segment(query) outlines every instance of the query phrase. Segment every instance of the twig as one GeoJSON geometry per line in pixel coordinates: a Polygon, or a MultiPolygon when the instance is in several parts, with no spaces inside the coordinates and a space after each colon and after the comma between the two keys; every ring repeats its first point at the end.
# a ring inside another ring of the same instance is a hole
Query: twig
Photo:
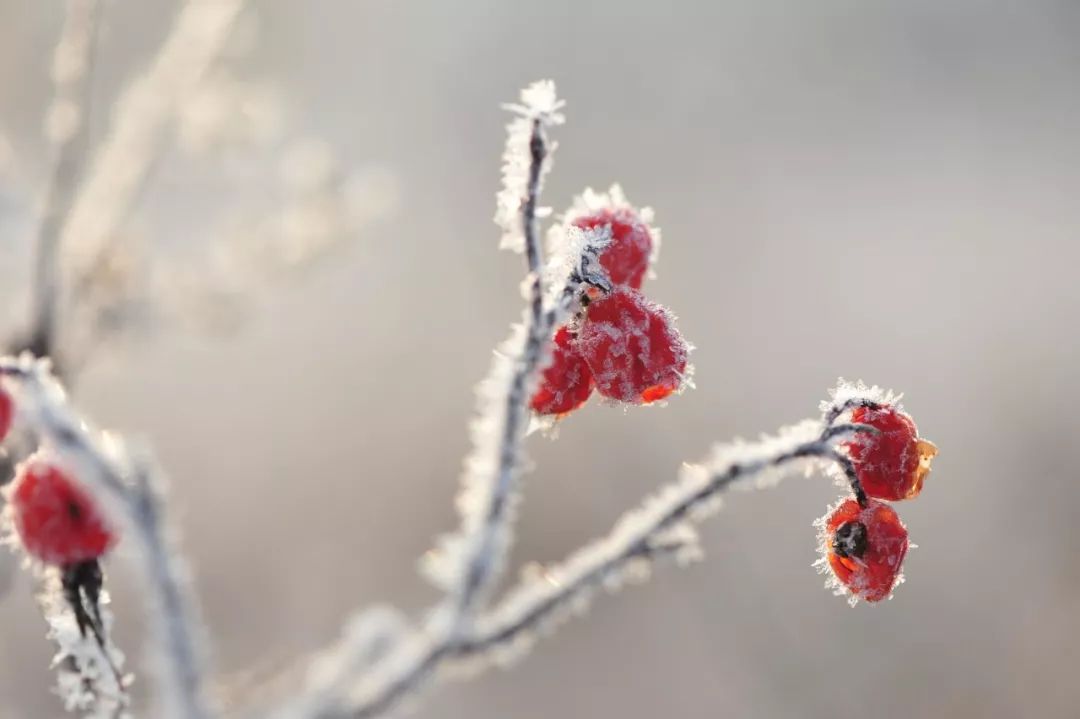
{"type": "MultiPolygon", "coordinates": [[[[461,657],[493,653],[506,646],[519,651],[540,631],[559,619],[561,609],[572,609],[576,599],[585,601],[596,588],[619,585],[624,579],[634,579],[634,562],[652,562],[657,554],[693,559],[698,557],[697,537],[691,525],[698,524],[718,508],[717,499],[734,485],[772,474],[771,480],[777,480],[799,462],[819,464],[847,459],[835,449],[835,443],[860,432],[876,432],[875,428],[857,424],[829,426],[816,422],[807,422],[782,431],[776,438],[766,438],[755,444],[731,445],[720,449],[703,465],[686,467],[680,479],[623,517],[606,537],[580,549],[560,563],[546,567],[538,577],[524,580],[480,620],[472,637],[457,648],[461,657]]],[[[647,568],[639,564],[637,572],[647,568]]]]}

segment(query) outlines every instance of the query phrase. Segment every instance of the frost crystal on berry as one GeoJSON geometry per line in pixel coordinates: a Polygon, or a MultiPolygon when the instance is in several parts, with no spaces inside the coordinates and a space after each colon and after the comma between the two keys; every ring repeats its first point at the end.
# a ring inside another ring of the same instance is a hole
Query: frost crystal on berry
{"type": "Polygon", "coordinates": [[[558,329],[553,339],[551,364],[542,373],[538,387],[531,400],[530,407],[539,414],[548,415],[562,415],[570,412],[579,407],[587,401],[593,389],[594,382],[588,366],[575,344],[575,336],[566,325],[558,329]]]}
{"type": "Polygon", "coordinates": [[[10,509],[16,533],[28,554],[47,564],[61,566],[95,559],[103,555],[115,543],[115,535],[102,516],[92,497],[72,479],[68,472],[55,463],[36,454],[21,465],[9,493],[10,509]]]}
{"type": "Polygon", "coordinates": [[[887,504],[872,499],[862,508],[853,496],[842,500],[815,523],[819,530],[819,550],[823,557],[816,563],[821,572],[831,572],[832,576],[827,585],[836,589],[838,594],[848,593],[853,604],[859,598],[872,603],[890,597],[894,587],[902,580],[901,567],[909,546],[907,530],[894,510],[887,504]]]}
{"type": "Polygon", "coordinates": [[[565,226],[586,229],[608,228],[611,234],[611,241],[601,254],[600,262],[613,284],[625,284],[635,289],[640,289],[646,277],[652,276],[652,270],[658,258],[661,235],[659,229],[653,225],[654,212],[650,207],[636,208],[629,202],[620,186],[615,184],[605,193],[587,188],[574,202],[563,218],[565,226]]]}
{"type": "Polygon", "coordinates": [[[937,449],[933,443],[919,437],[916,425],[910,416],[896,407],[887,405],[879,407],[857,407],[852,413],[852,422],[872,426],[878,433],[863,433],[846,445],[856,467],[856,473],[868,496],[888,500],[912,499],[919,494],[937,449]]]}
{"type": "Polygon", "coordinates": [[[577,344],[593,374],[599,392],[605,397],[633,404],[646,404],[663,399],[684,388],[689,376],[688,356],[691,349],[674,326],[674,318],[666,309],[648,300],[637,291],[624,286],[616,288],[611,294],[589,305],[577,344]]]}
{"type": "Polygon", "coordinates": [[[583,229],[592,229],[605,226],[610,227],[611,237],[610,245],[600,254],[600,263],[607,273],[612,283],[626,285],[635,289],[640,289],[646,276],[652,252],[652,238],[648,227],[634,209],[627,207],[621,207],[613,209],[604,209],[590,214],[575,218],[572,224],[583,229]]]}

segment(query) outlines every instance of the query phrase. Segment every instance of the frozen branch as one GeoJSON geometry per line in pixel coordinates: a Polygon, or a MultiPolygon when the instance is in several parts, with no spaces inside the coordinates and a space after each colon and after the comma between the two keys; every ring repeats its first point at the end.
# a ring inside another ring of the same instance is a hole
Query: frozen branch
{"type": "Polygon", "coordinates": [[[145,455],[131,451],[125,443],[113,435],[96,432],[69,406],[65,392],[49,371],[47,362],[26,356],[22,359],[0,358],[0,377],[17,398],[21,419],[44,447],[51,449],[77,470],[77,476],[101,501],[123,530],[122,535],[134,549],[152,636],[152,663],[156,669],[158,710],[151,715],[168,719],[203,719],[212,716],[203,693],[204,658],[201,643],[201,630],[190,595],[186,565],[174,548],[165,523],[160,475],[145,455]]]}
{"type": "Polygon", "coordinates": [[[503,205],[512,205],[512,193],[519,191],[518,174],[521,165],[527,166],[524,194],[516,198],[528,270],[529,294],[522,349],[514,347],[523,341],[513,336],[506,347],[514,359],[498,357],[487,382],[491,394],[482,401],[481,416],[474,431],[474,452],[466,461],[463,496],[461,504],[460,557],[450,559],[460,564],[454,583],[453,633],[461,632],[474,606],[483,601],[486,590],[498,577],[509,540],[508,532],[521,458],[521,447],[529,417],[528,401],[553,329],[543,311],[543,260],[536,214],[543,175],[550,162],[544,127],[562,121],[555,114],[562,103],[556,99],[553,83],[538,83],[522,92],[523,106],[512,108],[521,115],[511,123],[505,156],[503,205]],[[503,386],[509,369],[509,387],[503,386]]]}
{"type": "MultiPolygon", "coordinates": [[[[527,259],[527,307],[523,321],[497,351],[489,376],[478,386],[479,415],[472,425],[474,449],[466,459],[463,487],[458,503],[462,517],[460,530],[446,537],[425,558],[425,574],[447,594],[430,612],[420,628],[409,634],[368,671],[356,676],[339,675],[336,683],[314,682],[302,696],[273,716],[298,717],[376,716],[423,684],[471,631],[473,617],[501,572],[510,541],[510,530],[530,410],[528,406],[538,372],[543,368],[554,328],[570,309],[584,281],[607,282],[597,271],[597,253],[606,240],[606,234],[578,232],[567,238],[562,255],[545,268],[538,224],[540,190],[550,163],[551,146],[545,137],[546,128],[562,122],[561,101],[557,100],[552,82],[538,82],[522,92],[522,104],[507,107],[518,115],[509,126],[503,171],[504,189],[498,196],[496,221],[504,230],[502,246],[523,251],[527,259]],[[557,282],[551,297],[545,297],[545,277],[557,282]]],[[[357,652],[347,637],[335,651],[344,658],[357,652]]]]}

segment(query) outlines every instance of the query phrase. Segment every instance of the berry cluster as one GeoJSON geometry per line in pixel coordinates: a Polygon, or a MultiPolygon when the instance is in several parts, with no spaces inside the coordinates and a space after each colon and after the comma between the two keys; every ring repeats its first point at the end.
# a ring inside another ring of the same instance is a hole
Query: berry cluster
{"type": "MultiPolygon", "coordinates": [[[[30,557],[60,570],[64,593],[74,612],[80,631],[85,635],[88,628],[101,643],[103,632],[98,606],[102,580],[99,559],[115,545],[117,537],[92,497],[60,462],[42,448],[19,465],[14,481],[5,491],[8,504],[8,516],[21,546],[30,557]]],[[[12,425],[15,404],[10,396],[0,387],[0,442],[4,441],[12,425]]]]}
{"type": "Polygon", "coordinates": [[[886,501],[912,499],[920,493],[931,462],[938,450],[932,443],[918,436],[917,428],[911,417],[894,404],[867,402],[853,408],[851,418],[852,425],[867,429],[843,445],[853,465],[855,495],[843,498],[818,522],[823,565],[832,572],[837,588],[850,594],[853,601],[858,597],[872,603],[888,598],[901,578],[901,567],[909,546],[907,530],[892,507],[886,501]]]}
{"type": "Polygon", "coordinates": [[[603,397],[627,404],[640,405],[656,402],[682,390],[688,382],[690,345],[680,336],[671,313],[639,292],[656,254],[657,232],[648,224],[648,213],[628,205],[616,186],[609,195],[585,194],[589,202],[568,215],[568,225],[584,230],[608,229],[611,241],[601,252],[598,260],[610,283],[610,289],[588,286],[581,296],[582,310],[554,333],[551,364],[544,370],[530,404],[536,414],[561,417],[583,405],[595,389],[603,397]]]}

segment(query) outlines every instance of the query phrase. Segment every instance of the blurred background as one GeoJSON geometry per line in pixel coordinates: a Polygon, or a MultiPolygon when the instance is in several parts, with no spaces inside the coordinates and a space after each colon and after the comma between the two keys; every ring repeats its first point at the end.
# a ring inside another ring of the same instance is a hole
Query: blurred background
{"type": "MultiPolygon", "coordinates": [[[[588,616],[557,633],[511,670],[437,688],[414,710],[417,717],[859,717],[1069,717],[1080,701],[1080,540],[1077,478],[1080,218],[1080,6],[1070,2],[798,0],[651,3],[613,0],[253,3],[210,77],[228,88],[181,117],[122,231],[141,256],[157,257],[156,276],[215,277],[201,264],[235,239],[236,216],[264,214],[311,174],[335,174],[364,211],[314,254],[207,293],[193,310],[183,283],[160,285],[160,306],[81,354],[73,393],[98,422],[149,439],[167,470],[226,694],[329,641],[352,608],[383,600],[417,611],[436,595],[415,573],[415,559],[456,520],[452,510],[476,384],[518,312],[522,259],[499,251],[492,213],[507,115],[498,109],[532,79],[553,77],[568,105],[545,201],[560,211],[580,189],[620,182],[633,202],[654,206],[665,241],[649,294],[674,310],[695,351],[697,388],[659,408],[625,412],[594,402],[564,423],[556,442],[535,436],[514,562],[554,560],[608,528],[619,514],[719,440],[756,434],[811,415],[839,376],[892,386],[941,452],[921,499],[900,508],[917,548],[892,602],[853,608],[821,588],[812,522],[839,493],[826,479],[789,480],[775,489],[737,494],[703,530],[708,559],[685,570],[665,566],[647,584],[598,601],[588,616]]],[[[9,334],[24,324],[31,241],[52,158],[42,128],[52,92],[48,72],[63,19],[63,5],[1,0],[0,16],[0,329],[9,334]]],[[[0,717],[17,719],[61,716],[30,575],[14,571],[0,605],[0,717]]],[[[175,2],[112,0],[104,5],[88,120],[91,142],[101,141],[117,95],[151,60],[179,7],[175,2]]],[[[121,642],[138,658],[138,591],[121,560],[110,563],[121,642]]]]}

